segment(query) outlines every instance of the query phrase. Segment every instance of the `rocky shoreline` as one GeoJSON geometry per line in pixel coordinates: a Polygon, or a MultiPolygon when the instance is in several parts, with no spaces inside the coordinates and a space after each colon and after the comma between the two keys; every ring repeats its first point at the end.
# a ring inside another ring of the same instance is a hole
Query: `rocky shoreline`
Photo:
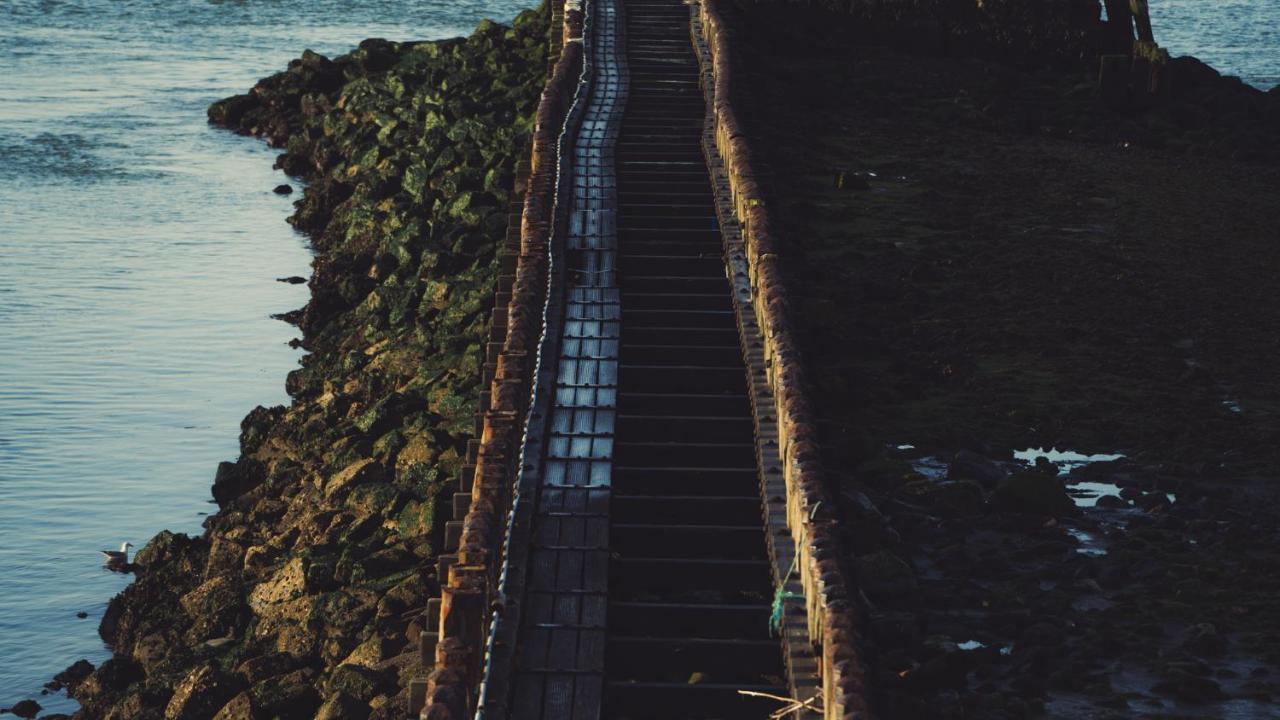
{"type": "MultiPolygon", "coordinates": [[[[1280,311],[1270,297],[1280,215],[1280,90],[1257,91],[1190,58],[1175,58],[1169,95],[1110,103],[1097,89],[1097,66],[1064,52],[1039,53],[983,40],[980,23],[971,37],[874,35],[875,23],[942,3],[853,3],[852,16],[822,2],[777,5],[740,0],[732,21],[749,80],[752,142],[771,166],[780,255],[793,287],[800,345],[812,385],[826,467],[838,482],[852,565],[864,598],[864,640],[877,712],[888,718],[1177,718],[1270,717],[1276,695],[1280,619],[1275,602],[1280,480],[1276,473],[1280,383],[1266,374],[1280,311]],[[1109,457],[1056,463],[1019,450],[1056,448],[1109,457]]],[[[987,3],[996,12],[1011,11],[1018,2],[987,3]]],[[[1041,38],[1088,38],[1087,30],[1041,38]]]]}
{"type": "Polygon", "coordinates": [[[286,379],[292,405],[254,409],[242,422],[240,458],[220,465],[212,488],[219,508],[200,537],[162,532],[136,555],[136,582],[111,601],[99,631],[115,655],[96,668],[79,661],[53,682],[81,702],[83,718],[386,718],[398,716],[408,678],[423,675],[413,637],[435,582],[433,558],[442,543],[435,510],[442,487],[458,468],[472,431],[497,268],[496,246],[506,232],[509,194],[545,77],[549,13],[546,7],[520,14],[510,27],[485,20],[471,37],[410,44],[367,39],[353,52],[331,60],[310,51],[248,92],[213,104],[210,122],[265,139],[283,151],[276,166],[308,183],[290,222],[311,237],[315,254],[308,305],[283,317],[302,329],[303,365],[286,379]]]}

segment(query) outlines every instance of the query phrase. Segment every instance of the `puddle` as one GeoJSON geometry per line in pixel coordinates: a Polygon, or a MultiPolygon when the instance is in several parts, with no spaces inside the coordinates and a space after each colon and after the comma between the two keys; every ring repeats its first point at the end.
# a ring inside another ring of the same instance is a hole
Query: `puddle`
{"type": "MultiPolygon", "coordinates": [[[[1108,462],[1124,459],[1125,455],[1117,453],[1103,453],[1088,455],[1070,450],[1060,451],[1055,448],[1048,450],[1041,448],[1031,448],[1013,453],[1015,458],[1029,465],[1034,465],[1038,459],[1045,458],[1057,468],[1059,476],[1066,476],[1073,470],[1093,463],[1108,462]]],[[[1121,488],[1113,483],[1090,481],[1074,481],[1069,479],[1067,489],[1075,505],[1082,508],[1095,508],[1102,497],[1121,497],[1121,488]]],[[[1175,502],[1177,497],[1172,493],[1164,493],[1170,503],[1175,502]]]]}
{"type": "Polygon", "coordinates": [[[1067,532],[1078,541],[1079,545],[1076,549],[1076,553],[1089,556],[1103,556],[1108,552],[1100,538],[1092,532],[1076,528],[1066,528],[1067,532]]]}
{"type": "Polygon", "coordinates": [[[1047,451],[1042,448],[1030,448],[1022,451],[1016,451],[1012,454],[1017,459],[1032,465],[1041,457],[1045,458],[1058,468],[1059,475],[1065,475],[1074,469],[1091,463],[1102,462],[1109,462],[1125,458],[1124,454],[1102,454],[1086,455],[1072,451],[1060,451],[1054,448],[1047,451]]]}
{"type": "MultiPolygon", "coordinates": [[[[963,642],[957,643],[957,647],[963,651],[971,651],[988,648],[988,644],[975,640],[968,640],[963,642]]],[[[1003,656],[1007,656],[1011,654],[1012,650],[1012,645],[1004,645],[997,648],[997,652],[1003,656]]]]}
{"type": "Polygon", "coordinates": [[[949,470],[949,466],[948,462],[934,456],[926,456],[910,460],[910,464],[915,472],[931,480],[939,481],[946,480],[949,470]]]}
{"type": "Polygon", "coordinates": [[[1120,497],[1120,489],[1118,485],[1110,483],[1087,481],[1074,482],[1068,486],[1068,491],[1077,507],[1091,508],[1096,506],[1100,498],[1104,496],[1120,497]]]}

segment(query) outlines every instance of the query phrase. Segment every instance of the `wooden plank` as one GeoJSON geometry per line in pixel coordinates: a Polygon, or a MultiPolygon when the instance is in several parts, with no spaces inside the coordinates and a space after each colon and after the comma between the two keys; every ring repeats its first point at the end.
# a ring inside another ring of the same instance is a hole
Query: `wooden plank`
{"type": "Polygon", "coordinates": [[[555,596],[547,593],[529,593],[526,600],[523,618],[530,624],[545,624],[554,622],[555,606],[554,602],[555,596]]]}
{"type": "Polygon", "coordinates": [[[607,592],[608,585],[609,554],[607,550],[592,550],[584,553],[585,566],[583,570],[583,579],[582,588],[589,591],[598,592],[607,592]]]}
{"type": "Polygon", "coordinates": [[[563,519],[556,516],[539,516],[535,521],[534,544],[538,547],[554,546],[559,544],[563,519]]]}
{"type": "Polygon", "coordinates": [[[564,546],[581,546],[585,544],[586,529],[586,518],[580,517],[565,517],[560,519],[560,531],[558,540],[558,544],[564,546]]]}
{"type": "Polygon", "coordinates": [[[606,626],[608,599],[604,593],[598,594],[587,594],[581,596],[581,605],[578,623],[585,627],[598,627],[602,628],[606,626]]]}
{"type": "Polygon", "coordinates": [[[576,594],[559,594],[555,596],[554,613],[551,622],[564,625],[579,625],[581,614],[581,598],[576,594]]]}
{"type": "Polygon", "coordinates": [[[531,668],[538,668],[548,666],[552,636],[551,629],[537,626],[526,626],[522,638],[522,646],[519,651],[519,660],[522,667],[531,668]]]}
{"type": "Polygon", "coordinates": [[[536,590],[549,591],[557,588],[556,578],[557,558],[557,551],[541,549],[535,546],[531,553],[530,570],[528,580],[532,589],[536,590]]]}
{"type": "Polygon", "coordinates": [[[558,565],[556,569],[555,582],[556,589],[567,590],[577,590],[583,588],[583,577],[584,553],[580,551],[573,551],[563,550],[558,552],[558,565]]]}
{"type": "Polygon", "coordinates": [[[580,676],[575,679],[575,688],[572,720],[598,720],[601,716],[604,678],[600,676],[580,676]]]}
{"type": "Polygon", "coordinates": [[[604,657],[606,641],[605,637],[606,631],[602,628],[597,630],[583,629],[578,631],[578,640],[577,655],[578,669],[590,671],[602,671],[604,666],[604,657]]]}
{"type": "Polygon", "coordinates": [[[547,720],[571,720],[574,691],[574,678],[570,675],[548,675],[546,681],[543,709],[543,717],[547,720]]]}
{"type": "Polygon", "coordinates": [[[604,548],[609,546],[609,522],[607,518],[599,517],[586,518],[583,538],[580,544],[587,547],[593,547],[604,548]]]}
{"type": "Polygon", "coordinates": [[[551,633],[551,641],[548,652],[547,667],[559,670],[576,670],[580,669],[578,662],[578,645],[579,633],[578,629],[562,628],[552,628],[551,633]]]}

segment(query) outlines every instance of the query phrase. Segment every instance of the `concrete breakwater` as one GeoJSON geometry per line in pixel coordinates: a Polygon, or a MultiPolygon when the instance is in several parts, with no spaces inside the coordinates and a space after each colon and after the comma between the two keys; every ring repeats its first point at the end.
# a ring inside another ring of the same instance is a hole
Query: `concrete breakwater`
{"type": "Polygon", "coordinates": [[[242,422],[241,457],[219,466],[212,492],[220,507],[199,538],[162,532],[137,555],[137,581],[111,602],[99,631],[116,655],[95,669],[79,663],[60,679],[83,705],[81,716],[115,718],[391,717],[405,678],[420,673],[410,620],[435,584],[426,559],[435,554],[434,498],[458,465],[470,433],[496,268],[495,244],[503,237],[514,167],[544,79],[547,13],[529,11],[508,27],[486,21],[469,38],[425,43],[367,41],[350,54],[332,60],[307,52],[287,70],[209,108],[210,120],[284,149],[277,166],[311,182],[290,221],[311,236],[317,254],[308,305],[286,317],[303,329],[304,365],[288,377],[290,407],[256,408],[242,422]]]}

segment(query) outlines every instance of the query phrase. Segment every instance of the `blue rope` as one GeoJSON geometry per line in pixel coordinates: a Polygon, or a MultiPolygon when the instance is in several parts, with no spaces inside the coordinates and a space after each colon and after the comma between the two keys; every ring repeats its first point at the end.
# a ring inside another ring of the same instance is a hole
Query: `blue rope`
{"type": "Polygon", "coordinates": [[[780,632],[784,608],[783,602],[790,599],[802,599],[803,595],[786,591],[785,588],[796,567],[799,558],[798,552],[793,558],[793,562],[782,582],[778,586],[773,599],[769,621],[769,629],[771,637],[777,637],[780,632]]]}
{"type": "MultiPolygon", "coordinates": [[[[777,637],[780,633],[784,608],[783,605],[786,600],[799,599],[804,599],[803,595],[786,591],[785,588],[798,563],[800,548],[796,546],[792,564],[776,591],[773,599],[769,621],[769,629],[771,637],[777,637]]],[[[814,518],[822,503],[820,500],[810,512],[810,520],[814,518]]]]}

